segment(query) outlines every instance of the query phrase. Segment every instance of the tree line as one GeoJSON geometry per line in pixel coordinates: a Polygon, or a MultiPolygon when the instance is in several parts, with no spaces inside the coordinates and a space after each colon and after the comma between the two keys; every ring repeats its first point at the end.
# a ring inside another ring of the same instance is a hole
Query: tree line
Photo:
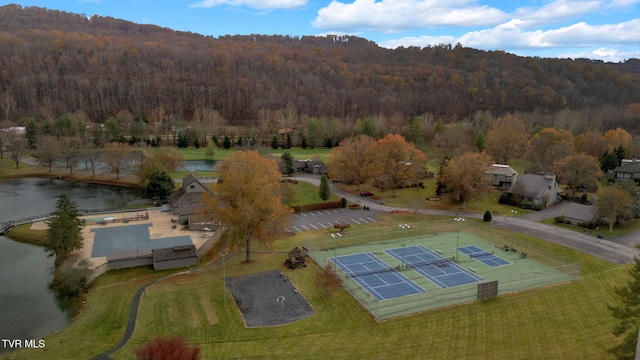
{"type": "Polygon", "coordinates": [[[597,111],[604,115],[595,120],[604,129],[635,124],[625,108],[640,98],[639,75],[623,71],[612,65],[597,62],[521,57],[498,51],[489,52],[445,44],[420,48],[384,49],[367,40],[351,36],[298,37],[261,35],[209,37],[99,16],[87,16],[33,7],[9,5],[0,8],[0,35],[2,79],[0,98],[1,118],[16,123],[30,116],[40,121],[80,111],[88,122],[103,123],[123,110],[157,130],[181,123],[223,121],[244,126],[292,127],[291,110],[303,119],[316,118],[328,124],[334,119],[352,123],[368,117],[383,118],[387,121],[427,116],[446,121],[469,120],[479,112],[488,112],[495,117],[514,112],[538,112],[544,115],[567,109],[574,111],[597,111]]]}

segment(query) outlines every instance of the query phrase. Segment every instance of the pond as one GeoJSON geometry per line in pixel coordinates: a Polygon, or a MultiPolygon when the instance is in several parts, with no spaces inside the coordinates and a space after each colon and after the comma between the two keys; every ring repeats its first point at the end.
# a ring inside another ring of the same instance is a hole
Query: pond
{"type": "Polygon", "coordinates": [[[187,160],[185,161],[184,162],[184,170],[191,171],[213,171],[215,167],[215,165],[217,161],[215,160],[187,160]]]}
{"type": "MultiPolygon", "coordinates": [[[[74,303],[58,301],[48,286],[54,261],[41,247],[14,242],[0,235],[0,302],[0,339],[37,339],[64,328],[75,313],[74,303]]],[[[80,183],[72,183],[60,180],[38,179],[18,179],[0,183],[0,223],[14,219],[45,214],[55,210],[55,203],[60,194],[67,194],[78,204],[79,209],[95,209],[123,207],[130,201],[142,198],[141,190],[80,183]]],[[[0,346],[0,353],[5,352],[4,348],[0,346]]]]}

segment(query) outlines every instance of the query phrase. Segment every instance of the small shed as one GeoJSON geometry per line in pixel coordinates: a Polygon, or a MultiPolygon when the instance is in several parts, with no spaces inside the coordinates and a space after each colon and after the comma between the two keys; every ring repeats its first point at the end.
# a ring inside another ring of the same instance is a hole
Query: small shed
{"type": "Polygon", "coordinates": [[[301,248],[296,246],[288,254],[286,262],[285,260],[285,265],[292,269],[300,267],[305,267],[307,266],[305,257],[308,256],[308,250],[303,247],[301,248]]]}
{"type": "Polygon", "coordinates": [[[199,258],[196,252],[196,248],[194,244],[188,245],[176,246],[169,248],[156,249],[152,250],[153,264],[154,270],[162,270],[193,266],[199,264],[199,258]]]}

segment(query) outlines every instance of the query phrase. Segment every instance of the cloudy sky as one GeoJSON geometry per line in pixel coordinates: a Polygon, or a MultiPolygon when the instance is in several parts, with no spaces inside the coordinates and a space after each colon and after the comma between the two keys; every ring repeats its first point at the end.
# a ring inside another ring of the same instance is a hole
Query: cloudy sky
{"type": "Polygon", "coordinates": [[[461,43],[463,46],[486,50],[502,50],[520,55],[561,58],[589,58],[617,62],[640,57],[640,0],[351,0],[81,0],[17,0],[3,3],[17,3],[23,6],[36,6],[89,15],[109,16],[139,23],[153,24],[178,30],[214,36],[242,34],[318,35],[333,34],[347,34],[363,37],[389,48],[461,43]]]}

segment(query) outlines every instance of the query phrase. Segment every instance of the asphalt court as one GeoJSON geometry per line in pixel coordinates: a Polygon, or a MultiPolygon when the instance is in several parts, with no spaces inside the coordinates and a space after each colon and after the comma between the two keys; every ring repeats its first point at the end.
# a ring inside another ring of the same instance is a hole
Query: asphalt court
{"type": "Polygon", "coordinates": [[[400,248],[388,249],[384,251],[404,264],[408,267],[422,275],[441,288],[447,288],[467,284],[483,281],[484,279],[472,273],[450,260],[443,257],[420,245],[400,248]]]}
{"type": "Polygon", "coordinates": [[[364,224],[378,221],[377,217],[381,212],[370,210],[354,210],[346,208],[338,208],[336,209],[330,209],[306,212],[295,213],[288,231],[295,232],[299,232],[333,228],[334,224],[339,223],[347,223],[354,225],[364,224]]]}
{"type": "Polygon", "coordinates": [[[470,245],[472,246],[459,247],[457,250],[464,254],[469,256],[474,259],[488,266],[493,267],[503,266],[512,264],[510,262],[501,258],[497,256],[492,253],[489,253],[476,246],[470,245]]]}
{"type": "Polygon", "coordinates": [[[423,288],[419,286],[395,269],[391,267],[371,253],[360,253],[358,254],[348,255],[331,258],[331,261],[338,265],[340,268],[378,300],[384,300],[409,295],[426,292],[423,288]]]}

